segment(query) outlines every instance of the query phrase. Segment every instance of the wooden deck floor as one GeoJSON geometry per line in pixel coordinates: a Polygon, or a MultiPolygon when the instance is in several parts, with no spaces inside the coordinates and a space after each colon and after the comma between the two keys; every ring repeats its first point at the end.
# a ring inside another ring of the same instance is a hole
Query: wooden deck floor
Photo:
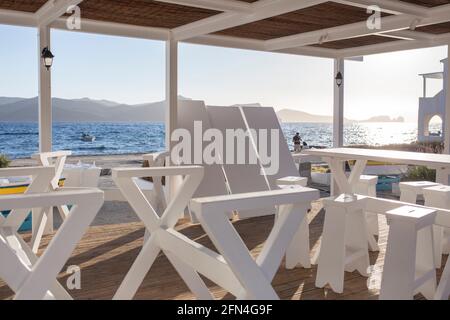
{"type": "MultiPolygon", "coordinates": [[[[91,227],[78,246],[67,265],[78,265],[81,269],[82,289],[69,292],[76,299],[111,299],[119,286],[141,248],[144,234],[143,224],[138,223],[91,227]]],[[[282,299],[378,299],[379,290],[388,228],[383,220],[381,226],[380,243],[381,251],[370,255],[373,266],[373,272],[369,278],[365,278],[356,273],[345,273],[345,290],[343,294],[336,294],[328,289],[319,289],[314,286],[316,268],[309,269],[297,268],[293,270],[286,270],[282,264],[273,282],[274,288],[282,299]]],[[[147,276],[135,299],[195,299],[162,253],[147,276]]],[[[236,228],[253,254],[257,255],[273,224],[273,217],[265,217],[235,222],[236,228]]],[[[312,211],[309,215],[312,252],[316,251],[322,231],[324,214],[319,203],[315,203],[312,211]]],[[[214,247],[199,225],[180,224],[177,228],[190,238],[211,248],[214,247]]],[[[229,299],[234,297],[212,283],[207,282],[216,299],[229,299]]],[[[4,283],[0,282],[0,299],[11,299],[12,293],[4,283]]],[[[66,284],[67,275],[61,272],[60,279],[61,283],[66,284]]],[[[50,237],[47,237],[44,242],[44,246],[50,237]]]]}

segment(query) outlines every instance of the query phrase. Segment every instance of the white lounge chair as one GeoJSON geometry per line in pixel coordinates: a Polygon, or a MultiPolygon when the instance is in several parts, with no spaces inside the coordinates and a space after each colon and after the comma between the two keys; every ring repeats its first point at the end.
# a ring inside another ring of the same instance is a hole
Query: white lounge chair
{"type": "MultiPolygon", "coordinates": [[[[194,121],[201,121],[204,131],[212,128],[220,130],[224,136],[227,129],[237,130],[241,129],[248,133],[250,129],[262,130],[279,130],[279,158],[280,164],[279,171],[273,175],[266,175],[262,164],[259,159],[259,149],[251,137],[246,148],[246,159],[256,155],[259,161],[255,164],[248,163],[244,164],[204,165],[204,163],[194,163],[205,166],[205,177],[193,197],[203,197],[259,191],[278,190],[277,180],[289,176],[300,177],[299,173],[285,139],[277,117],[273,108],[251,107],[240,107],[236,106],[230,107],[206,107],[202,101],[180,101],[178,113],[178,127],[186,130],[194,137],[194,121]]],[[[244,210],[238,213],[240,218],[249,218],[254,216],[271,215],[276,213],[276,208],[267,208],[253,212],[244,210]]],[[[227,154],[221,153],[220,157],[226,160],[227,154]]],[[[192,219],[195,223],[196,219],[193,215],[192,219]]],[[[194,155],[194,148],[190,151],[194,155]]],[[[270,151],[270,140],[268,144],[270,151]]]]}

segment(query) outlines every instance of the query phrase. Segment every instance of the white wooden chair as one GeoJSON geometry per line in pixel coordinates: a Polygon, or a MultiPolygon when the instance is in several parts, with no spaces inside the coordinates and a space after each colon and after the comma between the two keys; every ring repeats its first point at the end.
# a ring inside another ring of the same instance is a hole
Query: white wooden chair
{"type": "MultiPolygon", "coordinates": [[[[440,185],[436,186],[423,189],[424,196],[425,200],[425,205],[429,207],[440,208],[450,208],[450,186],[440,185]]],[[[437,225],[433,225],[433,232],[434,242],[435,258],[436,268],[440,268],[442,265],[442,254],[450,254],[450,229],[437,225]]]]}
{"type": "Polygon", "coordinates": [[[417,201],[419,196],[423,196],[423,189],[439,185],[438,183],[426,181],[412,181],[410,182],[401,182],[399,185],[400,190],[401,194],[400,197],[400,201],[413,204],[416,204],[417,201]]]}
{"type": "MultiPolygon", "coordinates": [[[[64,168],[68,156],[72,155],[72,151],[57,151],[55,152],[41,153],[33,155],[32,158],[37,161],[40,166],[47,167],[54,167],[54,173],[51,181],[49,190],[57,191],[60,187],[59,184],[64,168]]],[[[39,215],[33,214],[32,219],[33,236],[31,241],[31,245],[33,252],[37,252],[43,235],[52,233],[54,229],[53,207],[49,207],[45,213],[41,211],[39,215]]],[[[57,207],[57,208],[62,220],[66,219],[69,212],[69,208],[65,205],[57,207]]]]}
{"type": "Polygon", "coordinates": [[[438,285],[434,299],[437,300],[448,300],[450,297],[450,258],[448,258],[447,261],[446,265],[440,279],[439,285],[438,285]]]}
{"type": "Polygon", "coordinates": [[[369,276],[369,270],[370,265],[369,260],[364,196],[342,194],[344,195],[324,199],[323,202],[326,213],[320,250],[320,254],[317,261],[318,267],[315,286],[321,288],[328,284],[335,293],[343,293],[344,287],[344,277],[345,271],[352,272],[356,270],[363,276],[369,276]]]}
{"type": "MultiPolygon", "coordinates": [[[[377,197],[376,188],[378,181],[378,176],[366,175],[361,175],[359,181],[355,185],[354,189],[354,193],[357,194],[375,197],[377,197]]],[[[379,247],[377,242],[375,240],[374,236],[379,234],[379,227],[378,216],[376,213],[366,212],[367,227],[369,232],[368,243],[369,241],[369,249],[372,251],[379,251],[379,247]]]]}
{"type": "Polygon", "coordinates": [[[427,299],[433,299],[436,291],[436,273],[434,261],[432,229],[436,216],[436,210],[409,206],[403,206],[387,212],[386,216],[390,227],[380,292],[380,299],[385,300],[412,300],[415,294],[419,292],[423,294],[427,299]]]}
{"type": "Polygon", "coordinates": [[[176,167],[140,169],[113,169],[113,178],[134,210],[150,232],[150,237],[143,247],[116,294],[114,299],[132,299],[159,253],[163,251],[191,291],[200,299],[212,299],[212,295],[199,275],[200,273],[225,289],[238,298],[244,299],[277,299],[278,297],[271,286],[271,282],[287,249],[305,217],[311,202],[319,198],[319,191],[311,189],[290,189],[192,199],[190,206],[198,218],[203,228],[215,245],[219,254],[189,239],[174,229],[182,211],[188,204],[204,176],[204,168],[191,166],[178,166],[176,167]],[[279,216],[256,263],[252,258],[246,247],[229,220],[228,213],[237,210],[253,210],[280,205],[279,216]],[[133,177],[184,176],[183,182],[177,193],[168,205],[164,213],[160,217],[151,204],[140,190],[133,177]]]}
{"type": "MultiPolygon", "coordinates": [[[[54,178],[55,174],[55,167],[28,167],[26,168],[16,168],[0,169],[0,177],[6,178],[9,177],[31,177],[31,183],[25,191],[25,194],[40,193],[47,192],[52,189],[51,182],[54,178]]],[[[51,207],[45,208],[23,208],[15,211],[9,215],[20,218],[24,217],[24,220],[29,214],[31,209],[32,209],[32,215],[33,223],[31,245],[33,252],[37,252],[40,241],[44,233],[44,229],[51,212],[52,212],[51,207]],[[35,222],[39,220],[39,224],[35,222]]],[[[18,231],[21,225],[19,225],[18,229],[13,231],[18,231]]]]}
{"type": "MultiPolygon", "coordinates": [[[[54,191],[42,193],[32,193],[33,185],[27,190],[27,194],[19,195],[0,196],[0,210],[12,210],[6,219],[0,215],[0,277],[15,293],[15,299],[22,300],[49,299],[71,299],[70,295],[56,279],[75,247],[94,218],[103,203],[103,192],[97,189],[81,190],[54,191]],[[37,257],[33,251],[17,232],[31,208],[45,208],[72,204],[71,213],[53,238],[41,256],[37,257]]],[[[53,168],[26,168],[20,174],[28,173],[33,175],[39,172],[44,174],[37,177],[53,177],[53,168]]]]}

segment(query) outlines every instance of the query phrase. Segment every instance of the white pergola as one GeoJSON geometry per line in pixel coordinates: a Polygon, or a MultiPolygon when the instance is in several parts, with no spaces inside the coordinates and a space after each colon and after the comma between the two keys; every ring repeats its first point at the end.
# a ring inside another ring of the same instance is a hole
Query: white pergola
{"type": "MultiPolygon", "coordinates": [[[[136,2],[142,7],[158,6],[179,14],[200,10],[210,13],[205,17],[170,28],[149,26],[145,23],[120,22],[121,12],[111,12],[112,19],[83,17],[85,10],[91,16],[96,16],[93,0],[69,0],[29,1],[0,1],[0,24],[33,27],[38,31],[39,83],[39,143],[41,152],[52,151],[51,69],[47,70],[41,61],[41,51],[51,44],[50,29],[66,29],[66,13],[69,6],[80,5],[82,22],[80,32],[166,41],[166,63],[167,139],[177,123],[178,83],[178,43],[182,42],[299,55],[303,55],[334,59],[334,75],[340,73],[344,76],[344,61],[349,58],[354,60],[366,55],[446,45],[450,48],[450,0],[287,0],[183,0],[133,1],[129,10],[136,2]],[[367,22],[372,12],[366,13],[367,17],[356,21],[350,13],[374,5],[378,6],[381,11],[381,22],[378,28],[369,28],[367,22]],[[333,17],[311,15],[309,9],[318,12],[330,4],[334,6],[333,17]],[[306,24],[301,32],[294,31],[302,21],[303,13],[315,24],[314,28],[306,24]],[[276,26],[265,35],[257,30],[272,25],[276,26]],[[286,29],[291,30],[279,36],[280,32],[286,29]],[[301,20],[293,20],[292,13],[301,20]],[[332,17],[335,24],[329,26],[332,17]],[[37,9],[35,3],[42,3],[37,9]]],[[[344,85],[334,87],[334,145],[340,147],[343,143],[344,85]]],[[[109,4],[127,7],[127,1],[102,0],[106,12],[109,4]]],[[[450,154],[450,126],[446,125],[445,144],[446,152],[450,154]]],[[[446,124],[450,123],[450,93],[446,98],[446,124]]],[[[450,92],[450,81],[446,81],[446,93],[450,92]]],[[[149,25],[153,16],[149,13],[149,25]]]]}

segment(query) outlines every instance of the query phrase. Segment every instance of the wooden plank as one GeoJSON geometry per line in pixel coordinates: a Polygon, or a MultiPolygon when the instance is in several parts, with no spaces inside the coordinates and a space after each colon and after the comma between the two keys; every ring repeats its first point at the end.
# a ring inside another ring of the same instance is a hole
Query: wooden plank
{"type": "Polygon", "coordinates": [[[439,35],[443,34],[450,33],[450,21],[444,23],[429,25],[423,26],[416,28],[416,31],[433,34],[435,35],[439,35]]]}
{"type": "Polygon", "coordinates": [[[173,28],[199,20],[221,13],[221,12],[201,8],[197,8],[173,4],[154,1],[147,1],[141,0],[137,1],[115,0],[117,1],[99,0],[85,0],[80,5],[83,19],[89,19],[101,21],[120,23],[139,26],[166,28],[173,28]]]}
{"type": "MultiPolygon", "coordinates": [[[[217,34],[242,38],[248,38],[262,40],[267,40],[308,32],[360,22],[365,21],[370,16],[364,9],[332,2],[325,3],[277,16],[258,21],[217,32],[217,34]]],[[[389,14],[382,13],[382,16],[389,16],[389,14]]]]}
{"type": "Polygon", "coordinates": [[[435,7],[443,5],[450,4],[450,1],[448,0],[400,0],[400,1],[409,3],[413,4],[418,5],[429,8],[435,7]]]}
{"type": "Polygon", "coordinates": [[[344,49],[364,46],[390,42],[397,41],[399,40],[394,38],[373,35],[368,36],[360,37],[340,40],[327,42],[320,44],[312,45],[316,47],[331,49],[344,49]]]}
{"type": "Polygon", "coordinates": [[[46,0],[23,0],[19,1],[15,0],[4,0],[0,2],[0,8],[2,9],[19,11],[35,13],[37,11],[48,1],[46,0]]]}

